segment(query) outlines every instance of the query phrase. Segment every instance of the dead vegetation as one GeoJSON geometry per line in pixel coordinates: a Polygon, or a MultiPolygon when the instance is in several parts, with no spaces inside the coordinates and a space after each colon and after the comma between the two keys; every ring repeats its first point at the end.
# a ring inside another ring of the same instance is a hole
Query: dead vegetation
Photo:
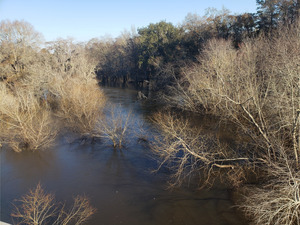
{"type": "Polygon", "coordinates": [[[22,79],[27,76],[30,65],[37,61],[37,56],[36,52],[39,48],[39,45],[42,43],[43,39],[42,35],[36,31],[34,29],[32,25],[26,22],[22,21],[12,21],[7,20],[5,21],[1,21],[0,26],[1,52],[0,50],[0,78],[9,82],[15,82],[22,79]]]}
{"type": "Polygon", "coordinates": [[[74,202],[68,210],[65,205],[65,204],[55,201],[55,197],[53,194],[45,192],[39,183],[36,188],[30,191],[20,199],[15,201],[21,205],[15,205],[15,210],[11,215],[14,220],[14,224],[42,225],[46,224],[59,225],[67,225],[72,224],[76,225],[83,224],[95,213],[95,209],[91,206],[89,200],[85,197],[81,196],[77,196],[74,198],[74,202]]]}
{"type": "Polygon", "coordinates": [[[84,47],[73,44],[72,40],[60,40],[49,45],[49,50],[54,51],[53,57],[51,58],[50,63],[56,65],[54,73],[49,82],[50,104],[56,110],[55,115],[62,119],[66,127],[85,136],[92,136],[94,131],[96,122],[100,116],[106,101],[103,93],[100,89],[95,78],[95,74],[94,70],[96,65],[88,60],[84,47]]]}
{"type": "MultiPolygon", "coordinates": [[[[208,149],[211,145],[203,145],[204,137],[194,139],[194,134],[184,135],[191,132],[186,124],[175,119],[169,120],[163,116],[157,123],[164,134],[164,139],[158,142],[162,149],[156,148],[164,161],[172,165],[176,178],[180,179],[185,178],[183,170],[196,171],[207,163],[213,165],[221,158],[221,162],[238,158],[247,159],[251,168],[259,168],[258,178],[259,183],[254,187],[250,185],[242,207],[255,224],[299,224],[299,165],[300,143],[300,66],[300,39],[299,35],[300,27],[299,22],[288,27],[279,28],[269,36],[262,35],[254,39],[245,40],[239,49],[235,49],[229,40],[215,39],[208,41],[197,63],[188,66],[182,69],[183,78],[177,81],[177,86],[170,89],[173,95],[167,96],[168,100],[183,109],[199,113],[207,113],[217,116],[220,120],[233,122],[237,130],[235,135],[242,143],[244,139],[249,143],[245,151],[237,151],[240,155],[234,157],[230,154],[224,154],[222,149],[212,152],[208,149]]],[[[241,167],[235,165],[230,169],[224,171],[225,175],[237,176],[236,169],[241,167]]],[[[207,175],[212,170],[206,170],[207,175]]]]}
{"type": "Polygon", "coordinates": [[[131,112],[126,113],[122,111],[121,107],[112,106],[108,106],[106,107],[108,111],[108,112],[106,116],[101,118],[98,120],[97,125],[95,131],[98,135],[98,137],[104,138],[112,142],[114,148],[122,148],[126,139],[127,138],[131,121],[131,112]]]}
{"type": "Polygon", "coordinates": [[[299,111],[300,99],[298,95],[299,91],[299,68],[298,63],[300,58],[299,51],[300,41],[298,35],[299,25],[289,30],[281,30],[276,37],[269,39],[263,36],[256,39],[251,39],[244,43],[239,50],[234,49],[229,41],[221,40],[212,40],[208,42],[203,54],[199,59],[199,63],[189,68],[184,69],[185,74],[183,80],[178,83],[176,94],[181,94],[181,107],[194,111],[205,110],[205,111],[221,117],[221,119],[228,119],[234,122],[241,131],[252,139],[258,147],[262,148],[269,157],[275,159],[280,145],[288,139],[289,144],[286,144],[286,151],[292,151],[296,161],[298,161],[299,147],[299,111]]]}
{"type": "Polygon", "coordinates": [[[220,143],[216,136],[203,131],[199,126],[193,126],[190,121],[169,112],[163,113],[160,112],[153,115],[152,120],[159,130],[160,132],[151,146],[154,151],[162,160],[159,167],[166,166],[174,171],[171,182],[171,186],[177,186],[189,180],[193,177],[196,178],[196,183],[202,187],[210,187],[213,183],[213,181],[218,179],[228,183],[232,186],[238,186],[245,181],[245,176],[244,171],[247,167],[248,171],[251,167],[249,163],[250,158],[245,154],[243,155],[232,148],[225,143],[220,143]],[[226,176],[227,172],[231,176],[226,176]]]}
{"type": "Polygon", "coordinates": [[[288,225],[300,224],[300,198],[299,200],[300,176],[299,171],[294,169],[293,162],[291,162],[284,156],[282,162],[272,162],[268,165],[266,182],[259,186],[248,186],[245,192],[247,193],[240,203],[240,208],[245,211],[246,215],[252,220],[253,224],[264,224],[268,225],[277,224],[290,224],[288,225]]]}
{"type": "Polygon", "coordinates": [[[6,143],[14,150],[18,152],[22,151],[24,149],[29,149],[34,151],[40,149],[48,148],[54,141],[58,131],[50,111],[47,107],[42,107],[41,105],[34,95],[21,90],[16,91],[12,94],[4,85],[1,85],[0,119],[1,127],[1,137],[4,143],[6,143]]]}
{"type": "Polygon", "coordinates": [[[63,120],[65,126],[74,131],[86,136],[93,136],[94,129],[98,120],[102,115],[102,111],[105,104],[105,99],[104,95],[95,82],[90,82],[84,83],[78,79],[66,79],[61,82],[61,88],[55,91],[57,102],[57,110],[56,115],[63,120]]]}
{"type": "Polygon", "coordinates": [[[96,123],[101,115],[105,102],[105,98],[103,93],[98,86],[95,77],[95,62],[89,59],[84,46],[79,44],[74,44],[72,40],[59,40],[49,44],[43,49],[40,48],[41,40],[40,34],[35,31],[31,25],[23,21],[4,21],[0,23],[1,44],[0,59],[1,63],[0,92],[0,126],[1,132],[0,136],[1,142],[8,145],[14,150],[19,152],[25,149],[36,150],[47,148],[54,142],[56,136],[61,129],[67,128],[78,133],[83,136],[92,136],[96,123]]]}

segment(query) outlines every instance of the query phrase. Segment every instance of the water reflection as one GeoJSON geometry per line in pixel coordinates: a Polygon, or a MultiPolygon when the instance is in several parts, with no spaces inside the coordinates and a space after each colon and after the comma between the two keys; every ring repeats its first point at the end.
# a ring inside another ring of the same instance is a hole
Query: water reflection
{"type": "MultiPolygon", "coordinates": [[[[166,190],[168,177],[168,171],[161,171],[157,173],[151,173],[157,166],[156,161],[149,156],[149,149],[135,139],[128,143],[126,148],[122,150],[114,149],[107,142],[88,143],[76,142],[68,143],[65,138],[61,138],[55,147],[46,151],[33,153],[29,152],[16,153],[4,150],[0,151],[1,163],[1,221],[10,222],[11,202],[25,193],[31,188],[35,187],[38,182],[42,183],[46,190],[54,193],[59,201],[71,201],[72,197],[78,194],[85,194],[90,198],[93,206],[97,208],[97,211],[88,224],[93,225],[108,225],[117,224],[140,225],[162,225],[171,224],[186,225],[216,224],[220,225],[231,224],[245,224],[233,208],[227,191],[221,188],[207,191],[195,191],[183,188],[179,188],[172,191],[166,190]]],[[[149,132],[149,125],[145,119],[146,115],[153,107],[145,106],[136,100],[136,91],[109,88],[105,90],[111,101],[115,104],[120,104],[124,108],[124,112],[132,110],[136,124],[143,123],[144,131],[149,132]]]]}

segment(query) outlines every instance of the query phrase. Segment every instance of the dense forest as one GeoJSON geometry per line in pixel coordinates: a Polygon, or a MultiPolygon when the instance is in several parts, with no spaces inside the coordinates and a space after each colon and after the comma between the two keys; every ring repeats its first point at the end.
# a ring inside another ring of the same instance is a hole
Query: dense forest
{"type": "Polygon", "coordinates": [[[117,38],[105,40],[93,39],[86,43],[75,43],[71,40],[59,40],[44,44],[41,34],[35,31],[31,25],[23,21],[1,21],[0,28],[0,142],[18,152],[25,149],[38,150],[47,147],[53,143],[58,133],[65,129],[79,133],[84,139],[110,138],[116,148],[122,148],[122,139],[126,130],[127,120],[121,121],[120,128],[117,122],[107,122],[103,110],[107,100],[98,84],[140,88],[145,90],[149,101],[159,101],[166,106],[150,118],[160,132],[160,136],[150,143],[152,149],[161,159],[161,164],[170,168],[174,172],[171,180],[172,186],[180,185],[192,177],[199,180],[199,187],[210,187],[216,179],[225,182],[229,188],[238,190],[245,196],[237,204],[254,224],[300,224],[300,202],[299,198],[300,178],[299,162],[300,144],[300,31],[299,17],[300,2],[292,0],[257,0],[257,12],[233,15],[227,10],[208,9],[205,17],[189,13],[181,24],[176,26],[165,21],[139,28],[136,33],[125,32],[117,38]],[[226,144],[215,135],[208,134],[202,130],[193,126],[193,122],[187,117],[178,115],[178,111],[213,116],[223,125],[229,123],[237,139],[230,145],[226,144]]]}

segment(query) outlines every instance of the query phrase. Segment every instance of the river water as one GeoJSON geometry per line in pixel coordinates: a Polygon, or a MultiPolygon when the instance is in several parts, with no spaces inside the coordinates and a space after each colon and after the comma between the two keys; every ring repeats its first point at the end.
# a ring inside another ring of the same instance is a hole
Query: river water
{"type": "MultiPolygon", "coordinates": [[[[119,224],[130,225],[165,225],[169,224],[180,225],[232,225],[246,224],[241,216],[233,207],[229,192],[225,188],[217,187],[207,190],[196,190],[185,187],[168,190],[167,182],[169,178],[168,170],[163,170],[153,173],[157,166],[157,161],[148,148],[133,137],[125,143],[126,148],[114,150],[109,142],[99,141],[95,143],[76,141],[70,142],[66,137],[60,137],[55,146],[48,150],[40,152],[27,152],[17,153],[4,149],[0,149],[1,171],[1,179],[0,200],[1,204],[0,221],[12,223],[10,215],[13,208],[14,199],[19,198],[33,188],[40,182],[46,191],[55,194],[57,201],[70,202],[75,195],[86,195],[97,210],[87,224],[92,225],[115,225],[119,224]]],[[[147,118],[155,107],[136,100],[137,91],[114,88],[105,88],[105,92],[108,97],[109,101],[121,108],[124,113],[131,112],[134,122],[131,126],[142,125],[144,133],[150,132],[151,125],[147,118]]]]}

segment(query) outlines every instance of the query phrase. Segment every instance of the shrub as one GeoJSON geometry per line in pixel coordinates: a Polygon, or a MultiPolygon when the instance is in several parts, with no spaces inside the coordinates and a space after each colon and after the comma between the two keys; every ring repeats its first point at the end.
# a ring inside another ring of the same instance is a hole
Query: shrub
{"type": "Polygon", "coordinates": [[[245,41],[239,49],[234,49],[230,41],[214,39],[208,42],[198,63],[183,69],[184,78],[179,83],[174,96],[180,95],[182,100],[178,102],[183,108],[198,112],[204,110],[218,116],[222,119],[228,119],[236,123],[238,128],[246,135],[250,136],[253,142],[260,150],[256,152],[262,158],[264,154],[275,159],[280,145],[285,144],[285,151],[292,155],[298,162],[299,148],[299,131],[300,125],[299,118],[300,112],[299,108],[300,102],[299,93],[299,54],[300,50],[299,25],[295,25],[289,28],[281,29],[270,38],[262,36],[245,41]]]}
{"type": "Polygon", "coordinates": [[[53,143],[58,132],[49,109],[42,106],[32,93],[28,93],[21,90],[16,91],[13,95],[2,84],[1,88],[1,92],[0,113],[1,137],[2,135],[3,142],[7,143],[14,150],[18,152],[22,151],[24,149],[37,150],[47,148],[53,143]]]}
{"type": "Polygon", "coordinates": [[[101,137],[109,140],[112,141],[114,149],[115,148],[122,148],[122,147],[127,136],[129,126],[131,117],[131,112],[127,113],[123,112],[120,107],[107,107],[109,110],[108,114],[104,117],[100,118],[98,121],[95,132],[101,137]]]}
{"type": "Polygon", "coordinates": [[[95,209],[90,205],[89,201],[86,197],[80,196],[75,196],[73,204],[69,210],[67,210],[64,204],[56,202],[53,194],[46,193],[43,189],[39,183],[36,188],[32,190],[30,190],[28,194],[24,195],[21,199],[16,201],[22,204],[19,206],[15,206],[15,210],[11,215],[17,222],[17,224],[40,225],[48,224],[57,225],[62,225],[75,224],[77,225],[85,223],[89,217],[95,213],[95,209]]]}
{"type": "Polygon", "coordinates": [[[286,157],[280,162],[270,162],[266,173],[265,182],[261,185],[255,187],[251,186],[246,189],[246,196],[244,196],[243,201],[240,205],[241,209],[245,211],[246,215],[251,219],[254,224],[264,224],[268,225],[279,224],[287,224],[292,225],[300,223],[300,175],[299,171],[293,169],[293,167],[286,157]]]}
{"type": "Polygon", "coordinates": [[[216,136],[207,134],[207,132],[203,132],[199,127],[192,126],[189,120],[183,118],[169,112],[165,113],[158,112],[152,116],[152,120],[160,132],[157,136],[155,141],[151,145],[155,153],[162,159],[160,166],[167,165],[173,173],[171,185],[179,185],[197,175],[198,183],[204,186],[209,186],[218,178],[223,180],[223,182],[229,183],[233,186],[238,186],[245,180],[244,169],[250,169],[249,162],[250,158],[246,154],[241,155],[228,146],[224,143],[221,144],[216,136]]]}
{"type": "MultiPolygon", "coordinates": [[[[251,216],[256,224],[299,224],[299,165],[300,143],[300,76],[300,38],[299,34],[300,24],[296,23],[284,28],[279,28],[269,36],[262,35],[254,39],[245,40],[239,49],[234,49],[230,41],[214,39],[208,41],[202,55],[198,57],[199,63],[183,68],[183,79],[178,82],[173,94],[169,99],[177,101],[177,106],[197,112],[207,112],[217,116],[221,119],[229,120],[235,123],[242,140],[247,136],[250,146],[247,151],[251,158],[251,165],[258,165],[262,174],[260,182],[264,184],[257,187],[251,187],[248,191],[244,206],[247,214],[251,216]]],[[[178,171],[182,170],[179,163],[178,171]]]]}
{"type": "Polygon", "coordinates": [[[105,97],[103,93],[97,85],[97,83],[91,81],[85,82],[79,79],[72,78],[68,79],[64,79],[59,83],[60,87],[54,92],[56,96],[57,100],[58,109],[56,114],[58,117],[63,119],[65,126],[83,135],[93,136],[93,132],[97,121],[101,116],[102,112],[105,102],[105,97]]]}

